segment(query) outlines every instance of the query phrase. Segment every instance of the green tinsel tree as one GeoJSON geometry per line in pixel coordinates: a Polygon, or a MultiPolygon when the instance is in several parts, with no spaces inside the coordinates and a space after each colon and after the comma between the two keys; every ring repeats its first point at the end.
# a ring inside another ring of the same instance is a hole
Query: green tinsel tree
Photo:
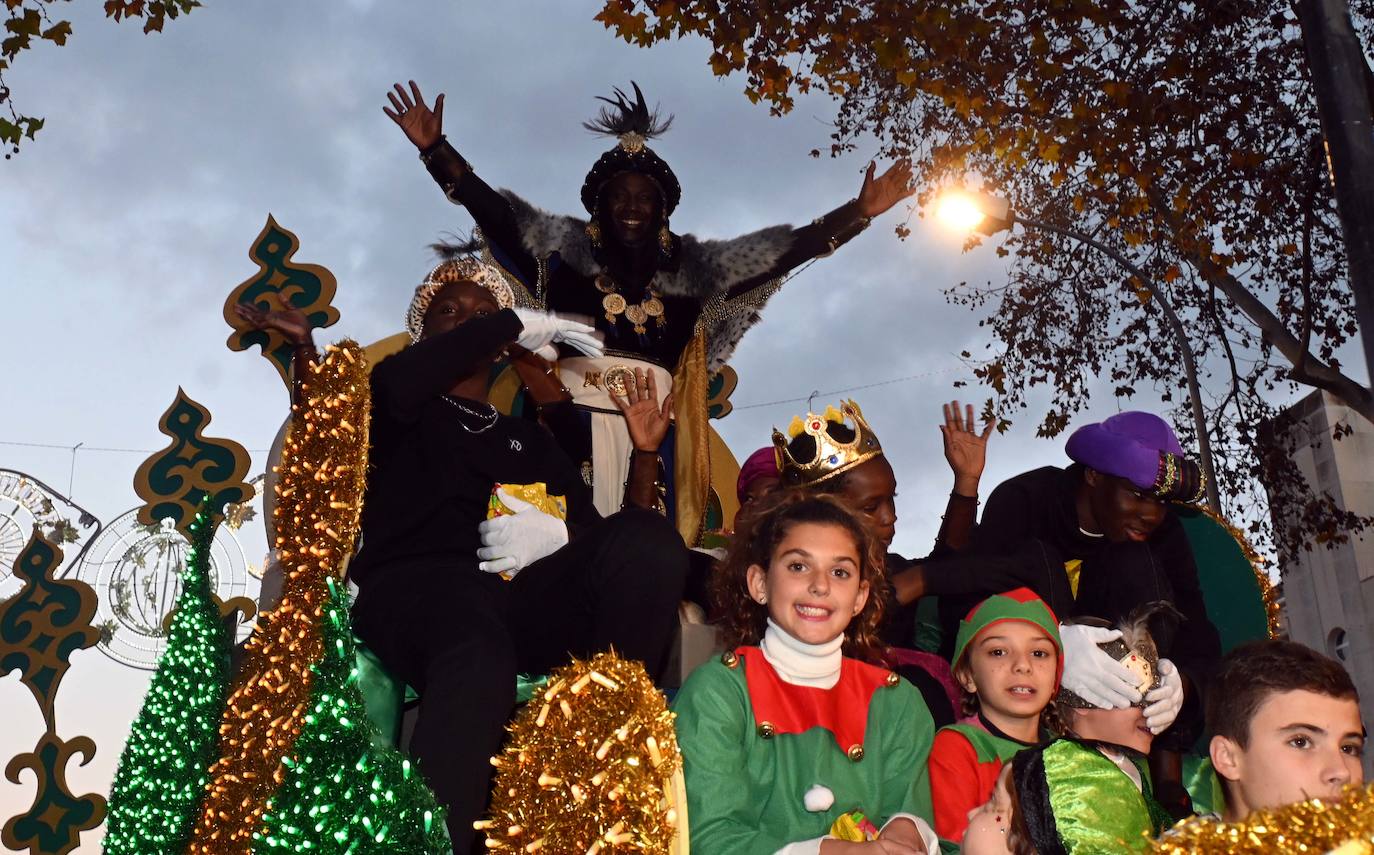
{"type": "Polygon", "coordinates": [[[365,712],[355,661],[355,647],[348,610],[349,598],[332,579],[322,627],[323,657],[314,667],[312,707],[286,765],[286,780],[271,799],[255,837],[258,842],[253,851],[281,851],[347,855],[438,855],[451,851],[442,810],[412,764],[396,751],[373,744],[373,725],[365,712]]]}
{"type": "Polygon", "coordinates": [[[204,506],[189,526],[190,542],[167,645],[121,756],[110,796],[104,850],[109,855],[180,855],[187,844],[210,766],[218,755],[218,730],[227,695],[230,640],[209,584],[210,552],[216,525],[204,506]]]}

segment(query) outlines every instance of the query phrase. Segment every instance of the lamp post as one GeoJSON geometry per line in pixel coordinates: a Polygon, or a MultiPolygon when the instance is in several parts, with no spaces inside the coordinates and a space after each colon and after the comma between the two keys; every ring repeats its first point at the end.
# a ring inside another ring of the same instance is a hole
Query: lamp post
{"type": "Polygon", "coordinates": [[[1181,353],[1195,430],[1199,445],[1200,466],[1204,478],[1207,504],[1217,513],[1221,512],[1209,435],[1198,382],[1196,360],[1182,324],[1165,292],[1154,287],[1152,280],[1135,264],[1119,252],[1084,233],[1055,223],[1023,216],[1013,210],[1008,200],[986,194],[961,192],[944,194],[938,201],[936,212],[938,218],[951,226],[964,231],[977,230],[988,235],[1011,228],[1014,224],[1062,235],[1094,249],[1110,258],[1141,283],[1156,303],[1181,353]]]}

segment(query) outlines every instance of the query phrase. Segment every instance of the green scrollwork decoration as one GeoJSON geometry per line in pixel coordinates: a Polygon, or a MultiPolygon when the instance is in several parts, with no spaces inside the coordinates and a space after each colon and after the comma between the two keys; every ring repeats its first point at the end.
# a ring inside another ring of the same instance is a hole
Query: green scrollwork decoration
{"type": "Polygon", "coordinates": [[[13,783],[20,783],[20,774],[27,769],[35,774],[37,785],[34,803],[25,813],[10,818],[4,825],[0,840],[8,848],[21,851],[27,850],[35,855],[64,855],[79,846],[81,832],[97,828],[104,820],[108,806],[104,797],[93,793],[77,797],[72,793],[66,780],[66,769],[74,755],[81,754],[80,765],[84,765],[95,755],[96,745],[89,737],[79,736],[67,741],[49,731],[44,733],[34,751],[12,757],[5,769],[6,778],[13,783]]]}
{"type": "Polygon", "coordinates": [[[263,356],[271,362],[289,389],[291,382],[289,372],[293,351],[292,345],[280,332],[273,330],[256,330],[249,327],[234,312],[235,304],[246,303],[270,311],[291,307],[303,311],[312,328],[328,327],[338,321],[339,313],[331,304],[337,290],[337,280],[329,270],[320,265],[295,262],[293,257],[300,244],[296,234],[280,226],[269,214],[266,224],[251,246],[248,257],[258,265],[258,272],[234,288],[223,306],[223,318],[234,330],[226,342],[232,351],[242,351],[254,345],[261,346],[263,356]]]}
{"type": "Polygon", "coordinates": [[[171,520],[178,530],[189,537],[189,526],[202,502],[209,496],[211,513],[216,524],[222,519],[226,504],[246,502],[254,496],[253,487],[244,481],[251,462],[246,450],[233,440],[205,437],[203,432],[211,420],[208,410],[178,389],[176,398],[159,420],[159,430],[173,441],[171,445],[148,458],[137,470],[134,481],[135,492],[145,503],[138,513],[139,523],[153,525],[164,519],[171,520]]]}
{"type": "Polygon", "coordinates": [[[729,399],[738,385],[738,376],[734,369],[728,365],[723,367],[710,378],[707,389],[707,398],[708,418],[713,419],[722,419],[732,412],[733,406],[729,399]]]}
{"type": "Polygon", "coordinates": [[[0,675],[19,670],[21,682],[30,690],[42,711],[49,730],[54,729],[54,704],[59,685],[68,668],[71,652],[96,645],[100,632],[89,623],[97,609],[96,593],[88,584],[72,579],[56,579],[54,573],[62,565],[63,553],[57,545],[36,529],[16,561],[12,572],[24,584],[17,594],[0,604],[0,675]]]}
{"type": "Polygon", "coordinates": [[[20,681],[28,688],[42,711],[46,727],[32,752],[13,756],[4,768],[7,779],[17,785],[24,769],[34,772],[36,786],[34,802],[27,811],[8,820],[0,831],[0,842],[10,849],[41,855],[65,855],[78,845],[81,832],[97,827],[106,814],[106,800],[98,794],[73,796],[66,781],[66,769],[72,757],[80,754],[82,766],[95,755],[96,745],[88,736],[65,740],[56,734],[55,698],[73,652],[96,645],[100,632],[90,624],[98,606],[94,589],[79,580],[54,578],[63,560],[62,550],[36,527],[29,541],[14,563],[13,574],[23,585],[15,595],[0,604],[0,675],[18,670],[20,681]]]}

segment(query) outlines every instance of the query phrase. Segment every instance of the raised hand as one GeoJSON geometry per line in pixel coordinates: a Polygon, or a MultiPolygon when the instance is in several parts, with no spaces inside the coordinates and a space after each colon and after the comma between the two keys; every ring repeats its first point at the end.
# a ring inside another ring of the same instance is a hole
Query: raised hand
{"type": "Polygon", "coordinates": [[[305,314],[300,310],[292,308],[276,311],[266,311],[254,305],[245,303],[238,303],[233,306],[236,315],[253,328],[261,330],[268,329],[275,330],[283,334],[287,339],[296,344],[308,343],[311,339],[311,327],[305,314]]]}
{"type": "Polygon", "coordinates": [[[955,476],[954,492],[960,495],[972,497],[977,495],[980,478],[985,466],[987,442],[995,424],[995,420],[989,420],[980,434],[975,426],[973,405],[962,406],[957,400],[943,406],[944,424],[940,425],[945,457],[955,476]]]}
{"type": "Polygon", "coordinates": [[[411,80],[409,93],[398,83],[394,84],[394,91],[387,93],[391,108],[384,106],[383,110],[403,131],[416,148],[423,151],[438,142],[442,135],[442,125],[444,98],[442,93],[437,96],[432,111],[426,104],[417,84],[411,80]]]}
{"type": "Polygon", "coordinates": [[[857,201],[861,214],[866,217],[875,217],[887,211],[898,202],[912,195],[915,191],[911,162],[904,158],[897,161],[880,176],[875,178],[876,162],[870,162],[857,201]]]}
{"type": "Polygon", "coordinates": [[[659,450],[672,420],[673,395],[669,393],[659,407],[655,375],[642,369],[635,369],[633,382],[626,383],[626,395],[623,399],[608,389],[609,396],[625,417],[627,429],[635,449],[642,452],[655,453],[659,450]]]}

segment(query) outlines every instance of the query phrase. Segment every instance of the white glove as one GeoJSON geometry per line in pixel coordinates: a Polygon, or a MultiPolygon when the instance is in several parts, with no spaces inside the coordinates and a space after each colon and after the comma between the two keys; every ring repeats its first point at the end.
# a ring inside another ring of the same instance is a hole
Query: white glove
{"type": "Polygon", "coordinates": [[[1137,688],[1138,676],[1100,649],[1097,645],[1121,638],[1120,630],[1074,624],[1060,626],[1061,641],[1063,645],[1064,667],[1062,685],[1083,699],[1102,709],[1125,709],[1141,699],[1141,695],[1137,688]]]}
{"type": "Polygon", "coordinates": [[[1182,679],[1175,665],[1169,659],[1159,659],[1158,666],[1161,682],[1160,686],[1148,692],[1145,696],[1146,705],[1144,712],[1146,723],[1152,733],[1157,735],[1170,727],[1177,717],[1184,702],[1184,691],[1182,679]]]}
{"type": "Polygon", "coordinates": [[[477,569],[490,573],[505,573],[512,577],[527,566],[566,545],[569,540],[566,523],[503,491],[498,491],[498,498],[516,514],[486,520],[479,524],[479,533],[482,545],[476,552],[480,562],[477,569]]]}
{"type": "Polygon", "coordinates": [[[604,354],[604,345],[591,325],[562,318],[553,313],[516,307],[514,311],[521,321],[523,328],[516,343],[527,350],[536,352],[554,343],[563,342],[588,356],[598,357],[604,354]]]}
{"type": "Polygon", "coordinates": [[[556,363],[560,357],[556,346],[552,344],[549,344],[532,352],[547,362],[556,363]]]}

